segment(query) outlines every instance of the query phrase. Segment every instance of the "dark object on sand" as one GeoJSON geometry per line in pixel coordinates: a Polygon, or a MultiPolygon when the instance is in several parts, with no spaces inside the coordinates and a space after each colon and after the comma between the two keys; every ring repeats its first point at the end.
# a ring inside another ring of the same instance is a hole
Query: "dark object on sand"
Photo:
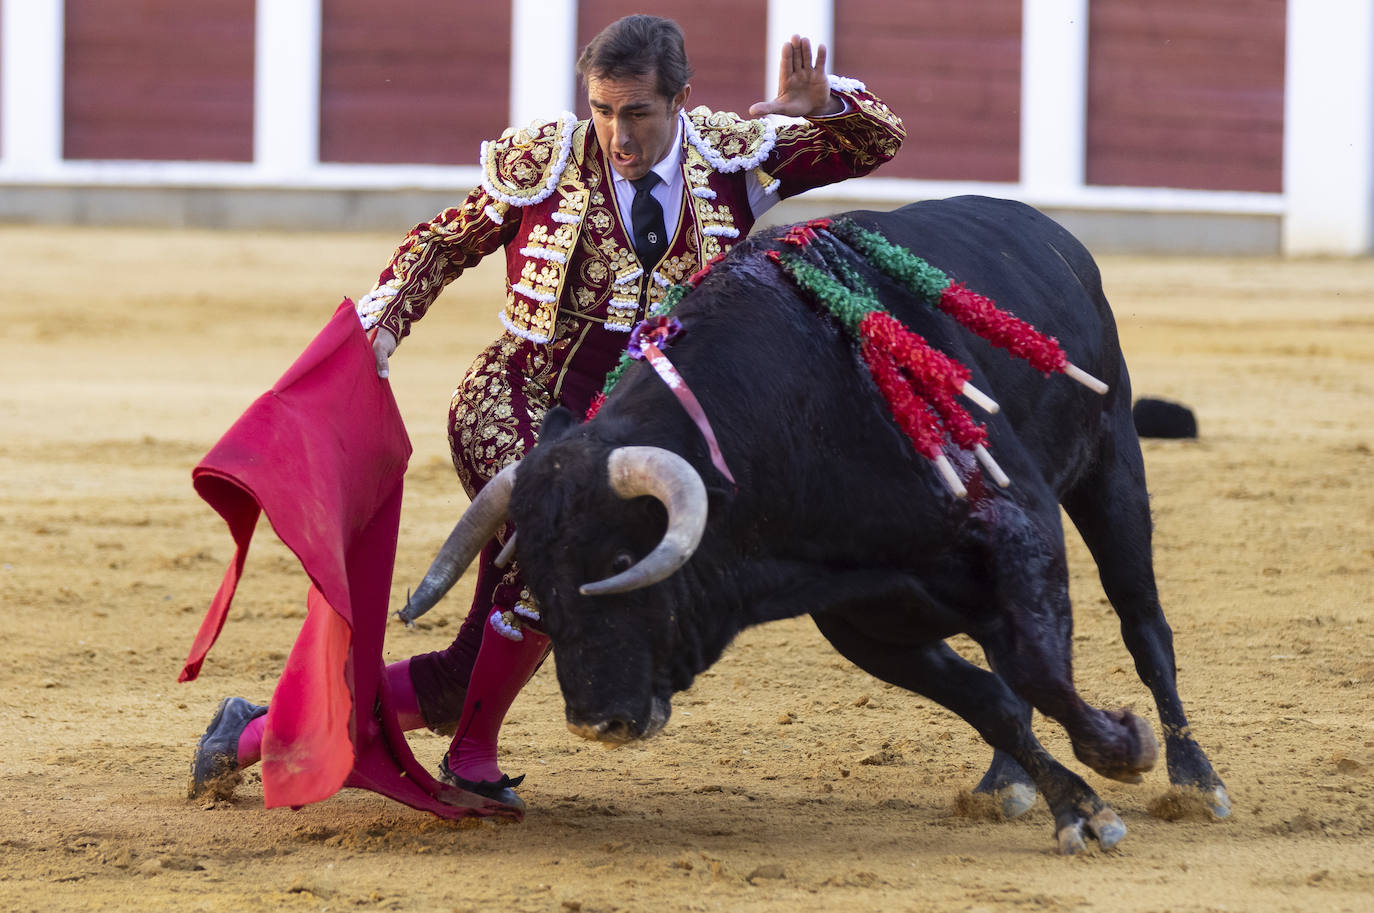
{"type": "Polygon", "coordinates": [[[1179,403],[1155,398],[1141,398],[1135,403],[1132,414],[1137,433],[1141,437],[1182,439],[1180,438],[1196,438],[1198,434],[1197,422],[1191,409],[1179,403]]]}

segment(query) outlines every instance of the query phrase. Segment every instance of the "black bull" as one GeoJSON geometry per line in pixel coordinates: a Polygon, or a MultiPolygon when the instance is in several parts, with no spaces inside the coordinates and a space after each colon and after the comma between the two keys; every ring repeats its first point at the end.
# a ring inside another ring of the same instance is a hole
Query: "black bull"
{"type": "Polygon", "coordinates": [[[965,718],[997,751],[979,790],[1000,794],[1009,813],[1025,810],[1038,788],[1051,806],[1061,851],[1074,852],[1089,838],[1111,847],[1125,834],[1120,820],[1083,780],[1048,755],[1031,731],[1031,707],[1064,726],[1079,760],[1104,776],[1133,783],[1155,762],[1157,747],[1149,725],[1128,711],[1105,711],[1084,703],[1072,684],[1070,598],[1060,504],[1090,548],[1140,677],[1153,693],[1162,725],[1171,782],[1201,793],[1218,817],[1230,811],[1225,788],[1192,735],[1177,693],[1171,631],[1160,609],[1152,563],[1151,524],[1142,458],[1132,419],[1129,379],[1096,265],[1084,247],[1055,222],[1025,205],[976,196],[913,204],[893,212],[848,214],[1059,340],[1072,362],[1111,385],[1103,397],[1058,374],[1048,377],[982,341],[855,257],[854,265],[894,317],[972,370],[972,383],[998,401],[1001,411],[986,418],[990,451],[1013,481],[1005,490],[984,481],[972,457],[951,454],[970,494],[957,499],[899,430],[848,335],[795,288],[766,252],[783,246],[769,232],[738,245],[675,309],[685,330],[666,352],[704,407],[737,486],[714,469],[702,434],[648,364],[633,365],[589,423],[562,409],[552,410],[530,455],[481,494],[432,567],[406,614],[411,618],[437,601],[508,514],[518,533],[517,555],[553,645],[570,728],[588,737],[618,742],[652,734],[665,725],[672,693],[688,688],[745,626],[808,613],[834,647],[868,673],[934,700],[965,718]],[[943,641],[964,632],[982,646],[994,674],[962,659],[943,641]],[[703,514],[700,542],[673,517],[698,497],[703,514]],[[600,583],[629,569],[633,589],[600,583]]]}

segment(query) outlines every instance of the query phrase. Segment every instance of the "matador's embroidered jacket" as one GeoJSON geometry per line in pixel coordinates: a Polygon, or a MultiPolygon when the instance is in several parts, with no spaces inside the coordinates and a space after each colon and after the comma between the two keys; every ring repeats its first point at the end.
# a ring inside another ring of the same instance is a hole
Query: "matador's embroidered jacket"
{"type": "Polygon", "coordinates": [[[754,220],[747,197],[746,177],[750,171],[765,190],[784,199],[814,187],[865,174],[895,155],[905,134],[900,119],[858,81],[831,77],[832,91],[848,103],[843,115],[780,125],[700,108],[682,114],[682,165],[687,193],[667,251],[650,269],[640,264],[614,198],[613,175],[600,150],[592,125],[569,114],[555,121],[509,130],[497,141],[482,144],[483,181],[462,204],[411,230],[371,292],[357,303],[365,328],[381,325],[402,339],[447,284],[483,257],[504,245],[507,264],[507,296],[500,318],[508,333],[536,344],[552,342],[562,326],[581,332],[629,331],[672,284],[682,282],[748,232],[754,220]],[[581,320],[559,321],[560,314],[581,320]]]}
{"type": "MultiPolygon", "coordinates": [[[[781,198],[868,172],[895,155],[904,136],[901,120],[859,82],[831,77],[831,91],[847,102],[844,114],[780,125],[699,108],[681,115],[681,164],[685,190],[677,224],[665,226],[673,238],[659,262],[645,269],[634,251],[630,228],[622,222],[611,168],[603,157],[591,123],[569,116],[509,132],[482,147],[483,181],[462,203],[410,231],[371,292],[357,303],[364,328],[381,325],[402,339],[450,280],[504,245],[507,269],[506,301],[500,317],[506,331],[478,355],[451,398],[448,435],[455,471],[471,497],[503,467],[519,461],[534,446],[545,412],[558,403],[578,413],[584,411],[625,348],[627,333],[674,283],[682,282],[748,232],[755,219],[749,201],[752,184],[781,198]]],[[[482,555],[472,617],[463,625],[452,651],[473,631],[481,631],[490,606],[510,609],[528,619],[534,611],[516,561],[501,569],[495,566],[496,548],[491,544],[482,555]]],[[[447,652],[414,656],[410,669],[416,683],[448,677],[447,652]]]]}

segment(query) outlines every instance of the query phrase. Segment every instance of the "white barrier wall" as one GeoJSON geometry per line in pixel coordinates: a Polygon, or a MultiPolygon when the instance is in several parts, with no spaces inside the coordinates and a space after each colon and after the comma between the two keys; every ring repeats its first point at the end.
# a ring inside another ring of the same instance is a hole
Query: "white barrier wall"
{"type": "Polygon", "coordinates": [[[319,162],[319,137],[321,0],[269,0],[256,5],[254,76],[254,162],[262,176],[290,180],[293,176],[306,173],[319,162]]]}
{"type": "MultiPolygon", "coordinates": [[[[1085,185],[1084,175],[1089,0],[1023,0],[1020,176],[1016,183],[927,181],[869,177],[807,194],[820,207],[849,203],[885,207],[915,199],[973,192],[1012,197],[1046,209],[1129,216],[1259,217],[1280,220],[1283,252],[1361,254],[1374,250],[1374,0],[1288,0],[1283,192],[1278,194],[1085,185]]],[[[318,162],[321,0],[257,0],[253,163],[68,161],[62,158],[63,0],[7,0],[1,4],[0,184],[16,188],[157,188],[366,191],[403,189],[453,192],[478,181],[476,166],[350,165],[318,162]]],[[[512,0],[511,124],[574,107],[577,0],[512,0]]],[[[793,30],[829,44],[834,28],[834,0],[768,0],[768,62],[793,30]]],[[[775,71],[770,63],[761,77],[764,93],[774,91],[775,71]]],[[[836,49],[832,71],[846,67],[842,49],[836,49]]]]}
{"type": "Polygon", "coordinates": [[[577,39],[577,0],[512,0],[511,125],[523,125],[552,113],[575,110],[577,39]],[[538,41],[529,37],[538,35],[538,41]]]}
{"type": "Polygon", "coordinates": [[[1020,174],[1022,183],[1046,196],[1071,193],[1084,185],[1086,132],[1088,15],[1089,0],[1024,0],[1022,21],[1021,140],[1020,174]]]}
{"type": "Polygon", "coordinates": [[[3,16],[0,28],[3,44],[0,48],[0,113],[4,117],[0,123],[0,180],[41,181],[58,178],[62,155],[63,73],[63,5],[61,0],[11,0],[0,5],[3,16]]]}
{"type": "Polygon", "coordinates": [[[1295,254],[1365,254],[1374,249],[1374,5],[1367,0],[1288,0],[1285,94],[1283,250],[1295,254]]]}

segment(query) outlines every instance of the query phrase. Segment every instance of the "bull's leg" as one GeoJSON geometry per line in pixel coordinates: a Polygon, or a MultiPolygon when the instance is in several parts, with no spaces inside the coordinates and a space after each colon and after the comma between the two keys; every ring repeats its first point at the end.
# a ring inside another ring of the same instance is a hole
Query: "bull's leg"
{"type": "Polygon", "coordinates": [[[888,637],[879,639],[841,616],[824,613],[813,616],[820,631],[843,655],[874,676],[930,698],[963,717],[990,744],[1028,772],[1044,796],[1054,816],[1059,852],[1069,854],[1084,850],[1086,838],[1096,839],[1105,850],[1114,846],[1126,835],[1125,827],[1109,806],[1079,777],[1060,764],[1042,747],[1031,730],[1023,703],[999,677],[967,662],[942,642],[913,645],[896,644],[888,637]]]}
{"type": "Polygon", "coordinates": [[[1164,732],[1169,780],[1177,786],[1200,791],[1218,819],[1230,815],[1230,801],[1223,783],[1193,736],[1178,694],[1172,633],[1160,606],[1153,567],[1151,539],[1152,531],[1143,463],[1137,439],[1129,427],[1130,415],[1124,414],[1115,433],[1104,435],[1104,452],[1094,470],[1063,498],[1063,505],[1096,560],[1103,588],[1119,617],[1123,638],[1142,681],[1152,692],[1164,732]]]}
{"type": "Polygon", "coordinates": [[[1067,571],[1057,513],[1053,516],[1019,515],[1004,511],[993,530],[995,539],[989,543],[989,575],[994,581],[994,611],[971,634],[981,643],[995,672],[1018,694],[1036,708],[1065,727],[1078,759],[1102,775],[1126,782],[1139,782],[1143,772],[1154,767],[1158,746],[1148,724],[1128,710],[1105,711],[1085,703],[1074,688],[1072,673],[1072,617],[1069,600],[1067,571]]]}

